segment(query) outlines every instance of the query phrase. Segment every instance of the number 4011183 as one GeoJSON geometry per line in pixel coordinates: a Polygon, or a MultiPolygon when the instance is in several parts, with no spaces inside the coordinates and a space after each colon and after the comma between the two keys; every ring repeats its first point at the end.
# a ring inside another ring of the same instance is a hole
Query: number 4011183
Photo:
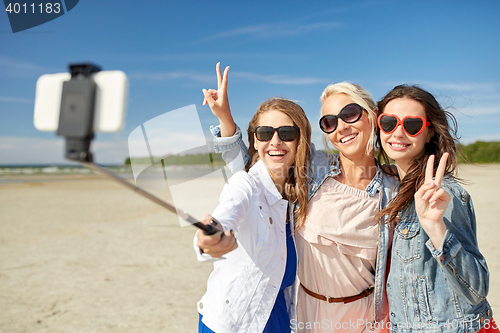
{"type": "Polygon", "coordinates": [[[53,13],[58,14],[61,10],[61,3],[48,3],[36,5],[34,3],[30,4],[24,3],[25,4],[15,3],[9,3],[6,8],[6,10],[10,15],[11,13],[20,14],[18,13],[27,14],[31,13],[33,14],[37,13],[44,14],[44,13],[49,14],[53,13]]]}

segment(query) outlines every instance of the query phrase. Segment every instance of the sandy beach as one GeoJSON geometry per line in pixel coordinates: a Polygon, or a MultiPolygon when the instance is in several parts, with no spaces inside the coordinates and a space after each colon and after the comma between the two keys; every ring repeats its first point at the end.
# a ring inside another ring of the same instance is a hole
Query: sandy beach
{"type": "MultiPolygon", "coordinates": [[[[16,182],[0,182],[0,332],[10,333],[21,332],[121,332],[196,332],[198,317],[196,303],[205,291],[207,278],[212,268],[211,264],[199,263],[192,248],[193,227],[180,227],[176,216],[157,205],[113,182],[98,176],[79,175],[75,176],[11,176],[8,180],[16,182]]],[[[488,297],[496,317],[500,318],[500,247],[498,240],[500,232],[500,165],[474,166],[466,165],[461,167],[459,176],[471,182],[465,187],[472,196],[476,210],[478,239],[481,251],[486,257],[490,271],[490,292],[488,297]]],[[[198,218],[215,207],[222,184],[218,178],[197,179],[197,191],[187,193],[175,203],[198,218]]],[[[154,194],[168,201],[172,199],[167,191],[151,190],[154,194]]]]}

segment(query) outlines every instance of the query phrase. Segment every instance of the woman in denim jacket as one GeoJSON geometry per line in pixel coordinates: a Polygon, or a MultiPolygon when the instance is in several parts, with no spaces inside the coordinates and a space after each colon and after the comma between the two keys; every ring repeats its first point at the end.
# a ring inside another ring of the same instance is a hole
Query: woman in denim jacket
{"type": "MultiPolygon", "coordinates": [[[[397,180],[393,177],[388,177],[376,164],[373,147],[376,128],[376,106],[369,94],[359,86],[344,82],[328,86],[322,94],[322,116],[321,127],[340,154],[329,154],[311,148],[311,183],[309,187],[309,215],[304,223],[296,223],[296,242],[301,286],[298,291],[298,320],[290,323],[293,331],[306,332],[330,332],[340,330],[354,332],[361,332],[371,328],[380,331],[388,309],[384,290],[389,228],[384,223],[377,224],[374,217],[393,195],[397,180]],[[337,204],[337,198],[341,199],[346,204],[337,204]],[[372,326],[374,321],[378,322],[376,326],[372,326]]],[[[220,121],[220,127],[211,128],[215,138],[215,151],[220,152],[233,173],[243,168],[248,161],[247,147],[243,143],[240,129],[235,125],[228,107],[214,107],[215,101],[223,106],[227,97],[225,89],[204,90],[205,100],[220,121]]],[[[218,63],[217,72],[219,79],[222,75],[218,63]]],[[[254,149],[250,146],[250,155],[254,149]]]]}
{"type": "Polygon", "coordinates": [[[400,181],[396,197],[379,214],[388,218],[388,224],[396,227],[392,244],[390,271],[386,284],[390,310],[391,332],[475,332],[492,327],[492,310],[486,299],[489,282],[489,274],[485,259],[479,250],[476,234],[476,222],[474,210],[470,196],[455,180],[454,174],[457,166],[455,140],[450,132],[449,119],[456,125],[454,117],[442,108],[430,93],[415,86],[400,85],[394,88],[378,103],[379,113],[378,121],[379,129],[378,143],[383,150],[378,160],[388,162],[389,158],[395,161],[400,181]]]}

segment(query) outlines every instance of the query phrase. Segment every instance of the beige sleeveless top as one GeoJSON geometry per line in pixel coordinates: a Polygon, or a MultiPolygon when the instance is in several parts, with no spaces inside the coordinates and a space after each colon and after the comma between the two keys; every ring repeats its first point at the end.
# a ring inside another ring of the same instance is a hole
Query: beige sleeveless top
{"type": "MultiPolygon", "coordinates": [[[[309,202],[308,213],[305,223],[296,236],[296,241],[298,260],[298,276],[302,284],[311,291],[325,296],[336,297],[345,297],[357,295],[370,287],[374,286],[374,277],[378,235],[378,224],[374,218],[378,211],[378,193],[371,197],[366,191],[357,189],[341,183],[332,178],[328,178],[309,202]]],[[[366,320],[371,321],[373,317],[373,294],[360,300],[348,304],[340,303],[327,303],[307,295],[299,286],[298,303],[298,322],[326,320],[334,326],[337,321],[342,322],[352,320],[366,320]]],[[[327,332],[336,330],[324,329],[315,329],[311,330],[298,330],[305,332],[327,332]]],[[[364,331],[364,327],[359,328],[358,332],[364,331]]]]}

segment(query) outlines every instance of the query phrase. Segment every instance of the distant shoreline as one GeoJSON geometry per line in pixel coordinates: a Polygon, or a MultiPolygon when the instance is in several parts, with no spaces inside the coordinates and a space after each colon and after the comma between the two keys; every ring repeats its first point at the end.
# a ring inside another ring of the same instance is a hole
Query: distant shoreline
{"type": "MultiPolygon", "coordinates": [[[[0,166],[0,185],[12,183],[29,183],[60,182],[90,180],[109,180],[106,176],[89,169],[81,165],[77,166],[57,165],[39,165],[35,166],[31,165],[18,165],[9,167],[4,166],[0,166]]],[[[197,164],[195,165],[178,165],[162,167],[157,165],[140,172],[139,180],[143,181],[163,179],[165,176],[171,185],[205,176],[211,177],[209,175],[221,167],[218,166],[204,165],[197,164]]],[[[112,165],[103,167],[117,174],[121,177],[128,180],[134,181],[134,174],[131,166],[120,166],[112,165]]],[[[231,173],[226,167],[226,175],[231,173]]]]}

